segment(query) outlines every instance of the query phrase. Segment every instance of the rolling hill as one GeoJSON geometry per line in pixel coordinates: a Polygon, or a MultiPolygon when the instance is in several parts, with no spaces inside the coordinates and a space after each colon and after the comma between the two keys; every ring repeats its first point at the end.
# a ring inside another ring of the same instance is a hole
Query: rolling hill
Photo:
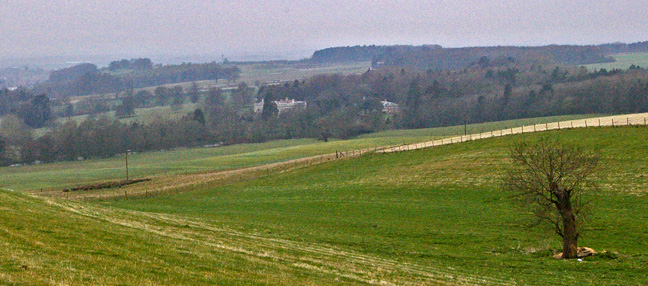
{"type": "Polygon", "coordinates": [[[647,242],[648,234],[646,156],[648,134],[643,126],[570,129],[499,137],[404,152],[367,155],[289,170],[283,169],[230,181],[213,181],[186,187],[180,192],[162,193],[155,197],[82,201],[62,200],[9,191],[0,191],[0,245],[0,281],[5,284],[184,285],[224,284],[249,285],[324,285],[339,284],[428,285],[432,284],[507,285],[569,284],[574,285],[639,285],[648,283],[644,270],[648,264],[647,242]],[[510,194],[500,191],[498,174],[506,162],[506,149],[519,140],[534,140],[542,136],[560,136],[563,140],[578,142],[600,150],[603,168],[596,178],[600,188],[587,197],[592,203],[592,215],[581,244],[606,253],[580,261],[556,261],[551,256],[560,245],[558,240],[541,228],[528,228],[529,213],[510,200],[510,194]]]}

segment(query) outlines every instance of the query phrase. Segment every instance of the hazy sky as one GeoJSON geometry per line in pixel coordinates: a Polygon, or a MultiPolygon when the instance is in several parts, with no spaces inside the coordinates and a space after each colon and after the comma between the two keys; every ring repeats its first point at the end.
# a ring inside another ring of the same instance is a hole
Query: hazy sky
{"type": "Polygon", "coordinates": [[[105,0],[0,0],[0,57],[50,56],[59,55],[107,55],[148,56],[164,54],[173,55],[213,55],[216,60],[222,54],[232,59],[246,54],[279,55],[309,54],[314,50],[333,46],[375,44],[439,44],[445,47],[500,45],[595,44],[613,42],[635,42],[648,40],[648,0],[613,1],[609,0],[575,0],[553,1],[528,0],[494,1],[440,0],[418,1],[396,0],[392,1],[366,0],[343,1],[225,0],[105,0]]]}

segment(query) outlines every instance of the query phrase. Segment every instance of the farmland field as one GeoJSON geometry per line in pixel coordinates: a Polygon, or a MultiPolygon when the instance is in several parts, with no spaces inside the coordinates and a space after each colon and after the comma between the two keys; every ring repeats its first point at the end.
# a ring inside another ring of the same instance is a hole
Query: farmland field
{"type": "Polygon", "coordinates": [[[372,64],[369,62],[363,62],[343,64],[316,66],[305,68],[296,67],[295,64],[289,64],[271,63],[249,64],[239,65],[241,72],[240,82],[246,82],[251,85],[258,81],[262,83],[274,83],[287,81],[302,80],[316,75],[325,74],[360,74],[366,72],[372,64]]]}
{"type": "Polygon", "coordinates": [[[611,56],[617,61],[616,62],[608,63],[596,64],[584,65],[591,70],[604,68],[608,70],[617,69],[627,69],[633,64],[640,67],[644,68],[648,68],[648,53],[632,53],[628,54],[619,54],[611,56]]]}
{"type": "Polygon", "coordinates": [[[170,214],[203,219],[215,224],[236,225],[239,231],[256,233],[275,238],[326,245],[388,259],[421,265],[433,265],[442,269],[455,268],[464,274],[516,281],[520,284],[593,284],[607,284],[595,277],[605,276],[611,285],[623,280],[629,284],[646,284],[648,277],[639,270],[647,264],[648,216],[645,211],[648,180],[644,174],[648,165],[645,161],[647,136],[646,127],[571,130],[550,133],[570,141],[577,141],[601,150],[603,170],[597,180],[602,189],[588,197],[592,202],[593,219],[581,244],[597,249],[618,252],[618,259],[592,258],[584,263],[557,261],[549,255],[561,246],[551,234],[538,229],[530,230],[524,225],[529,215],[513,205],[499,189],[497,174],[503,163],[507,146],[517,141],[542,136],[537,134],[495,139],[394,154],[366,156],[355,160],[341,161],[252,181],[217,187],[206,187],[184,194],[150,199],[110,202],[111,206],[148,212],[170,214]]]}
{"type": "Polygon", "coordinates": [[[647,160],[647,127],[618,127],[577,129],[494,138],[407,152],[369,155],[312,166],[229,184],[206,184],[183,193],[138,199],[80,202],[41,198],[13,192],[0,192],[2,212],[0,243],[7,246],[1,250],[0,280],[8,283],[45,284],[51,281],[66,284],[173,284],[196,285],[210,284],[279,285],[383,284],[558,285],[642,285],[648,283],[645,270],[648,263],[647,160]],[[498,174],[504,164],[507,148],[519,140],[535,140],[542,136],[553,136],[599,149],[603,168],[596,178],[600,188],[586,198],[592,202],[592,215],[580,244],[609,253],[576,261],[555,260],[551,256],[561,245],[555,236],[541,228],[528,228],[529,214],[511,201],[510,195],[499,189],[498,174]]]}

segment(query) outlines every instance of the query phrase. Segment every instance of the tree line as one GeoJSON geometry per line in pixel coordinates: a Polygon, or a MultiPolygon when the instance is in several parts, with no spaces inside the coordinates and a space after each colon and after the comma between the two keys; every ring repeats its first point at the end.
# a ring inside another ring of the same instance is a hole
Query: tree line
{"type": "Polygon", "coordinates": [[[540,64],[508,59],[481,57],[477,64],[465,69],[440,71],[385,67],[356,75],[320,75],[304,80],[252,88],[243,83],[233,90],[212,89],[202,92],[194,85],[186,90],[179,87],[160,87],[153,91],[123,91],[112,108],[121,116],[131,116],[135,108],[159,105],[181,104],[188,99],[199,107],[181,120],[159,117],[152,121],[126,124],[114,119],[92,117],[81,123],[55,124],[50,110],[57,101],[50,101],[46,95],[37,95],[30,90],[0,91],[0,112],[5,115],[2,120],[3,156],[5,163],[57,160],[67,160],[80,157],[102,157],[122,153],[124,148],[141,151],[214,144],[231,144],[293,138],[345,139],[361,134],[393,129],[434,127],[532,117],[573,114],[648,112],[648,70],[635,66],[628,70],[589,70],[583,67],[559,66],[547,62],[540,64]],[[307,101],[306,109],[280,113],[274,102],[285,98],[307,101]],[[37,128],[50,125],[50,131],[37,139],[28,134],[17,134],[11,130],[37,128]],[[398,103],[402,112],[395,114],[382,113],[382,100],[398,103]],[[107,143],[95,142],[103,134],[119,134],[120,142],[107,138],[107,143]],[[255,114],[253,105],[263,99],[264,105],[261,112],[255,114]],[[95,151],[82,150],[84,146],[97,146],[95,151]],[[76,150],[72,141],[81,142],[76,150]],[[50,146],[55,153],[45,152],[50,146]]]}
{"type": "Polygon", "coordinates": [[[224,66],[214,62],[201,64],[187,63],[176,65],[153,65],[150,59],[133,59],[112,62],[107,68],[99,69],[96,65],[87,63],[81,64],[68,68],[52,71],[48,81],[34,87],[35,93],[45,93],[53,97],[64,97],[80,95],[101,94],[119,92],[130,89],[174,83],[208,80],[226,79],[233,82],[240,76],[240,69],[235,66],[224,66]]]}
{"type": "Polygon", "coordinates": [[[533,47],[500,46],[490,47],[444,48],[438,45],[411,46],[407,45],[381,46],[362,46],[334,47],[315,51],[308,62],[318,64],[327,64],[345,62],[353,62],[372,61],[372,66],[376,67],[383,65],[402,67],[413,67],[424,70],[429,69],[436,70],[459,69],[466,68],[478,62],[481,57],[488,57],[492,59],[501,58],[515,58],[519,61],[544,61],[549,60],[561,65],[581,65],[615,61],[608,55],[620,53],[627,53],[648,52],[648,42],[638,42],[629,44],[621,43],[582,46],[574,45],[553,45],[533,47]]]}

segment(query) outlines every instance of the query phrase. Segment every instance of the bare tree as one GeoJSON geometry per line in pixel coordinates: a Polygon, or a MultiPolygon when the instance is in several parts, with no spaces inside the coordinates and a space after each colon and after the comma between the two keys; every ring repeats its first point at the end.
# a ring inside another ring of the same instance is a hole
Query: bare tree
{"type": "Polygon", "coordinates": [[[548,222],[554,230],[563,240],[563,258],[577,258],[577,242],[581,232],[584,215],[584,204],[581,195],[595,185],[589,180],[597,169],[598,157],[593,151],[587,151],[578,145],[561,142],[557,139],[545,137],[536,142],[522,142],[513,146],[510,150],[511,167],[507,169],[503,178],[504,187],[513,192],[525,203],[525,207],[533,208],[535,215],[542,221],[548,222]]]}

